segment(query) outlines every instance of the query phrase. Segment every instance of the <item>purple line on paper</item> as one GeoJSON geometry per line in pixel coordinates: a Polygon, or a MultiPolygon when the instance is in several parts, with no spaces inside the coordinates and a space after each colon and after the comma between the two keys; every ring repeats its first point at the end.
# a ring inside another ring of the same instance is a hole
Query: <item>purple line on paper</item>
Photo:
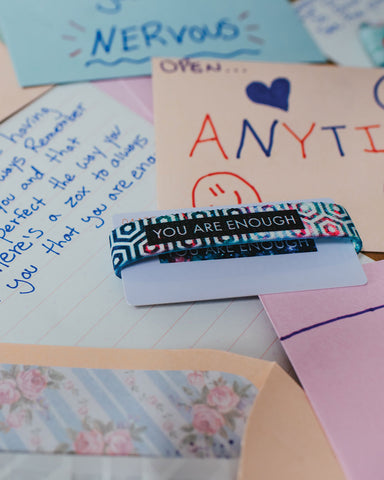
{"type": "Polygon", "coordinates": [[[373,307],[357,312],[337,317],[312,325],[303,328],[290,333],[279,338],[282,342],[293,337],[297,335],[328,324],[336,322],[340,320],[357,316],[372,312],[384,308],[384,305],[378,305],[380,306],[373,307]]]}

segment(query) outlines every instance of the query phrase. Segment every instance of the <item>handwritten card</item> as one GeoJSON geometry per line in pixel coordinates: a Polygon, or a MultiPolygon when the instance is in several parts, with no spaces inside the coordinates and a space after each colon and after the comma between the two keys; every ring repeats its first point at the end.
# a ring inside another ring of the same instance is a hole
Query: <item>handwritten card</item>
{"type": "Polygon", "coordinates": [[[384,438],[384,422],[382,412],[384,396],[381,380],[384,374],[382,350],[384,339],[383,317],[384,281],[384,261],[364,265],[369,284],[360,287],[262,296],[263,303],[275,327],[342,466],[348,479],[355,480],[380,478],[384,468],[382,449],[384,438]]]}
{"type": "Polygon", "coordinates": [[[23,85],[29,85],[144,75],[151,74],[150,58],[154,56],[198,57],[280,61],[322,61],[323,57],[305,30],[292,8],[286,0],[276,0],[272,3],[267,0],[242,0],[235,2],[228,0],[197,0],[192,3],[187,0],[164,0],[160,2],[153,0],[87,0],[80,2],[76,0],[37,0],[32,3],[28,0],[1,0],[0,5],[1,26],[15,64],[19,81],[23,85]]]}
{"type": "Polygon", "coordinates": [[[111,216],[126,207],[156,209],[155,161],[152,126],[93,86],[81,85],[55,88],[0,127],[0,298],[1,325],[0,338],[2,342],[135,348],[216,348],[279,361],[286,369],[290,366],[258,298],[142,308],[134,308],[126,305],[120,280],[114,275],[108,245],[108,233],[113,228],[111,216]]]}
{"type": "Polygon", "coordinates": [[[377,65],[373,62],[368,50],[382,49],[383,30],[381,24],[384,20],[384,0],[356,0],[352,2],[347,0],[340,1],[316,0],[300,0],[292,4],[310,34],[327,58],[341,65],[352,66],[371,67],[377,65]],[[367,45],[362,39],[361,32],[367,25],[373,30],[382,31],[375,43],[371,42],[367,45]]]}
{"type": "Polygon", "coordinates": [[[159,159],[158,170],[158,184],[159,206],[164,209],[197,206],[222,205],[329,197],[347,209],[363,240],[363,248],[367,251],[384,251],[384,223],[380,220],[384,206],[383,183],[384,142],[380,139],[383,131],[384,81],[383,70],[343,68],[320,66],[213,61],[155,59],[154,64],[154,99],[157,155],[159,159]]]}

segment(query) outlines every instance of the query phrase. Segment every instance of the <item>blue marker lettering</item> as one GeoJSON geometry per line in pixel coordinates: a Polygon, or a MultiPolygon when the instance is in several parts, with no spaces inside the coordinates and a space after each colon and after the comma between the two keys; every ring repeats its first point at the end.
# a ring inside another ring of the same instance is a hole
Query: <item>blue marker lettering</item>
{"type": "Polygon", "coordinates": [[[270,157],[273,145],[274,135],[275,128],[278,123],[278,120],[274,120],[271,126],[270,130],[270,134],[269,143],[268,147],[265,147],[263,143],[247,119],[244,118],[242,131],[240,144],[237,153],[236,158],[241,158],[241,152],[243,148],[245,137],[246,132],[247,128],[249,129],[260,146],[262,150],[267,157],[270,157]]]}
{"type": "Polygon", "coordinates": [[[115,26],[111,28],[111,29],[108,40],[106,43],[104,39],[103,35],[100,29],[97,30],[95,40],[91,54],[93,55],[93,56],[97,54],[97,52],[99,44],[100,44],[102,48],[103,48],[105,53],[109,53],[111,49],[112,45],[115,35],[116,31],[116,27],[115,26]]]}

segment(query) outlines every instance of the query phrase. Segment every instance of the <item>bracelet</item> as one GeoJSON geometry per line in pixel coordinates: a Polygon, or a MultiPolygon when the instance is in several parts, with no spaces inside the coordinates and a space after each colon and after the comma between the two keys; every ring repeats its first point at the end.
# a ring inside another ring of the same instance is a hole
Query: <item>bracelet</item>
{"type": "Polygon", "coordinates": [[[121,271],[134,263],[154,256],[193,249],[243,244],[267,241],[277,241],[297,239],[348,238],[352,241],[358,254],[362,248],[362,242],[355,226],[345,208],[335,203],[302,201],[304,202],[284,202],[276,204],[259,204],[209,209],[201,209],[188,212],[179,212],[141,219],[121,225],[110,233],[109,240],[113,267],[117,276],[121,278],[121,271]]]}

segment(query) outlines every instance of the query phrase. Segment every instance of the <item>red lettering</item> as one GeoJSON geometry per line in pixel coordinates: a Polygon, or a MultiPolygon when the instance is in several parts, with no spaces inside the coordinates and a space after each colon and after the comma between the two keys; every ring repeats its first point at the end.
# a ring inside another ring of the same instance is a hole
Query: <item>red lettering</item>
{"type": "Polygon", "coordinates": [[[369,129],[374,128],[380,128],[380,125],[371,125],[369,126],[355,127],[356,130],[363,130],[365,131],[367,135],[372,149],[364,149],[365,152],[374,153],[383,153],[384,151],[384,149],[380,150],[376,149],[373,139],[369,130],[369,129]]]}
{"type": "Polygon", "coordinates": [[[294,136],[295,140],[296,139],[300,142],[302,155],[303,158],[306,158],[306,153],[304,143],[309,136],[312,132],[315,126],[315,122],[314,124],[313,122],[310,128],[306,134],[301,140],[296,133],[292,131],[288,125],[284,123],[281,124],[294,136]]]}
{"type": "Polygon", "coordinates": [[[200,143],[215,141],[217,144],[222,154],[225,159],[229,159],[225,152],[220,142],[215,128],[209,114],[207,114],[204,120],[198,136],[188,157],[192,157],[194,153],[196,146],[200,143]],[[207,138],[201,139],[206,126],[208,122],[210,126],[213,133],[213,136],[207,138]]]}

